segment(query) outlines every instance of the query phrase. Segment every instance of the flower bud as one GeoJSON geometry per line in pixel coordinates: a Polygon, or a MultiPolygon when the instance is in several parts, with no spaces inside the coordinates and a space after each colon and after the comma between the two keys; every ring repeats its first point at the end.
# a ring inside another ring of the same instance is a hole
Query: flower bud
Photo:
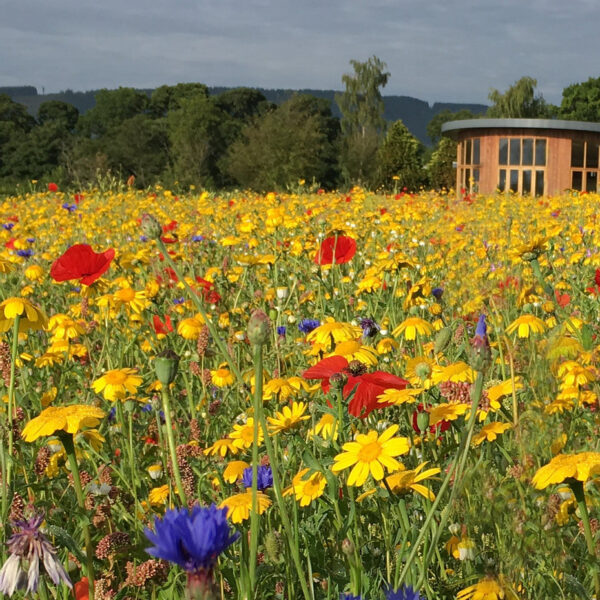
{"type": "Polygon", "coordinates": [[[172,350],[165,350],[156,357],[154,364],[156,375],[163,386],[167,386],[174,381],[178,370],[179,356],[172,350]]]}
{"type": "Polygon", "coordinates": [[[437,333],[434,344],[434,351],[436,354],[444,351],[451,339],[453,333],[451,327],[448,326],[443,328],[437,333]]]}
{"type": "Polygon", "coordinates": [[[335,373],[329,377],[329,381],[330,385],[336,390],[342,390],[347,382],[348,378],[346,374],[341,372],[339,373],[335,373]]]}
{"type": "Polygon", "coordinates": [[[419,429],[421,433],[425,432],[427,429],[429,425],[429,413],[427,412],[419,412],[417,416],[417,426],[419,429]]]}
{"type": "Polygon", "coordinates": [[[155,240],[160,238],[162,234],[162,228],[159,221],[152,215],[145,213],[141,219],[141,228],[143,233],[149,238],[155,240]]]}
{"type": "Polygon", "coordinates": [[[269,317],[261,310],[255,310],[250,317],[247,328],[248,339],[252,345],[263,345],[267,343],[270,334],[271,324],[269,317]]]}
{"type": "Polygon", "coordinates": [[[355,546],[353,542],[348,538],[345,538],[342,542],[341,548],[343,553],[347,556],[351,556],[354,555],[355,550],[355,546]]]}

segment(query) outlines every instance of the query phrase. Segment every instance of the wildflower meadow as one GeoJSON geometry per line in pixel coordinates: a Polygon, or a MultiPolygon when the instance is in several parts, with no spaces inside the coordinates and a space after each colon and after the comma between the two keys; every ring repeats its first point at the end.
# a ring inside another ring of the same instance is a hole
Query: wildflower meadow
{"type": "Polygon", "coordinates": [[[570,193],[550,198],[441,194],[436,192],[377,194],[354,188],[348,193],[299,188],[283,194],[176,192],[157,186],[141,192],[119,184],[69,193],[53,185],[0,199],[0,355],[1,593],[18,598],[97,600],[187,599],[396,600],[600,599],[598,552],[600,531],[599,362],[600,235],[596,195],[570,193]]]}

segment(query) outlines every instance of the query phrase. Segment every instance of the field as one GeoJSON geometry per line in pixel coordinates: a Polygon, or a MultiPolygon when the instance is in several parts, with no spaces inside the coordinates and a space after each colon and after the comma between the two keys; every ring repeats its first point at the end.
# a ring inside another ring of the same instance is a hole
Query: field
{"type": "Polygon", "coordinates": [[[2,544],[0,591],[22,597],[33,591],[42,599],[278,598],[379,600],[600,598],[598,562],[600,456],[598,426],[600,251],[599,196],[574,194],[542,199],[502,195],[459,198],[434,193],[377,195],[356,188],[348,193],[311,192],[214,195],[193,190],[182,196],[158,187],[143,192],[116,186],[65,194],[52,185],[0,201],[0,345],[2,544]]]}

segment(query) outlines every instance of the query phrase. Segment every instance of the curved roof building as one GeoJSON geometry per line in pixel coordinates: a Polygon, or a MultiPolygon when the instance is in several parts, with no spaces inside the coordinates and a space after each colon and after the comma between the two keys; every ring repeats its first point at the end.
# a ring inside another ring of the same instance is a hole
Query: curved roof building
{"type": "Polygon", "coordinates": [[[559,194],[568,189],[592,192],[600,191],[598,184],[599,173],[600,123],[542,119],[483,119],[455,120],[442,125],[442,133],[457,140],[457,173],[456,188],[483,193],[492,193],[496,191],[511,191],[518,194],[547,195],[559,194]]]}

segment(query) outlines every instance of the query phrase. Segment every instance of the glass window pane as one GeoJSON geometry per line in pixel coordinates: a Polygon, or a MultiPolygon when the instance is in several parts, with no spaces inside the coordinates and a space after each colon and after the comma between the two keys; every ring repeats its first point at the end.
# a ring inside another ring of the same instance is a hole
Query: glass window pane
{"type": "Polygon", "coordinates": [[[536,171],[535,182],[535,195],[538,196],[543,196],[544,194],[544,171],[536,171]]]}
{"type": "Polygon", "coordinates": [[[504,165],[508,164],[508,138],[500,138],[499,143],[499,164],[504,165]]]}
{"type": "Polygon", "coordinates": [[[588,171],[586,174],[586,188],[587,192],[597,192],[597,172],[593,171],[588,171]]]}
{"type": "Polygon", "coordinates": [[[516,193],[518,192],[519,176],[519,171],[517,170],[511,170],[510,173],[510,190],[516,193]]]}
{"type": "Polygon", "coordinates": [[[587,142],[586,159],[586,167],[595,169],[598,168],[598,144],[587,142]]]}
{"type": "Polygon", "coordinates": [[[509,165],[520,165],[520,161],[521,139],[515,138],[510,140],[510,160],[509,165]]]}
{"type": "Polygon", "coordinates": [[[523,139],[522,158],[522,165],[533,165],[533,140],[534,139],[530,138],[523,139]]]}
{"type": "Polygon", "coordinates": [[[478,138],[473,140],[473,159],[472,163],[477,165],[480,164],[480,139],[478,138]]]}
{"type": "Polygon", "coordinates": [[[463,186],[468,190],[470,186],[470,169],[465,169],[464,173],[465,173],[463,182],[464,180],[463,186]]]}
{"type": "Polygon", "coordinates": [[[535,142],[535,166],[546,166],[546,139],[537,139],[535,142]]]}
{"type": "Polygon", "coordinates": [[[506,187],[506,170],[502,168],[499,172],[499,182],[498,187],[499,191],[504,192],[506,187]]]}
{"type": "Polygon", "coordinates": [[[573,171],[572,176],[572,182],[571,189],[581,191],[582,189],[582,172],[580,171],[573,171]]]}
{"type": "Polygon", "coordinates": [[[473,172],[473,176],[475,183],[478,183],[479,181],[479,169],[474,169],[473,172]]]}
{"type": "Polygon", "coordinates": [[[527,195],[531,194],[532,170],[523,170],[522,177],[522,194],[527,195]]]}
{"type": "Polygon", "coordinates": [[[572,140],[571,161],[571,167],[583,167],[584,153],[584,143],[580,141],[572,140]]]}
{"type": "Polygon", "coordinates": [[[472,160],[471,161],[472,155],[471,157],[472,147],[472,143],[470,139],[466,141],[465,162],[464,160],[465,164],[471,164],[472,160]]]}

